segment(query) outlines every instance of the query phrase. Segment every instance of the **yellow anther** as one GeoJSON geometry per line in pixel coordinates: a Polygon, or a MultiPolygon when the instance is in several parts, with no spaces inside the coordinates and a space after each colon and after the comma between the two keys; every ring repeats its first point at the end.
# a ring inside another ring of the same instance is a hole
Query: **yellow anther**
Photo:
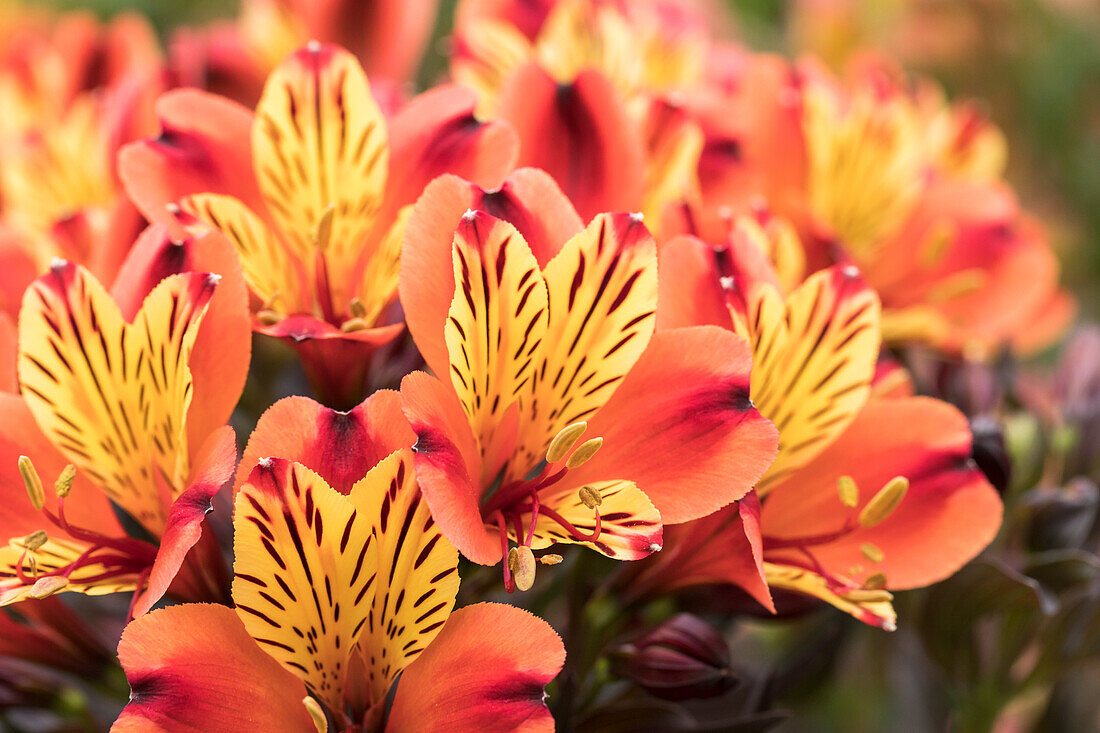
{"type": "Polygon", "coordinates": [[[318,702],[312,697],[307,695],[302,701],[318,732],[319,733],[327,733],[328,729],[328,723],[326,715],[318,702]]]}
{"type": "Polygon", "coordinates": [[[44,506],[45,498],[43,486],[30,458],[22,454],[18,460],[18,469],[21,475],[32,504],[36,510],[42,510],[44,506]]]}
{"type": "Polygon", "coordinates": [[[355,318],[362,319],[366,319],[367,313],[366,308],[360,298],[357,296],[351,299],[349,306],[350,313],[355,318]]]}
{"type": "Polygon", "coordinates": [[[563,561],[563,556],[556,554],[547,554],[538,558],[538,562],[544,565],[551,566],[559,564],[563,561]]]}
{"type": "Polygon", "coordinates": [[[867,542],[862,544],[860,548],[863,555],[872,562],[877,563],[883,562],[884,554],[881,549],[871,543],[867,542]]]}
{"type": "Polygon", "coordinates": [[[909,487],[909,482],[907,478],[899,476],[890,480],[868,503],[861,512],[858,519],[860,525],[866,528],[874,527],[889,517],[904,497],[909,487]]]}
{"type": "Polygon", "coordinates": [[[282,321],[286,317],[282,314],[268,309],[264,309],[257,312],[257,320],[263,325],[274,325],[282,321]]]}
{"type": "Polygon", "coordinates": [[[340,327],[340,330],[345,333],[355,332],[369,328],[368,322],[362,318],[354,317],[343,322],[340,327]]]}
{"type": "Polygon", "coordinates": [[[842,597],[852,602],[861,604],[868,603],[881,603],[893,601],[893,595],[886,590],[861,588],[848,592],[842,597]]]}
{"type": "Polygon", "coordinates": [[[551,442],[546,453],[547,463],[556,463],[564,458],[587,428],[587,422],[581,421],[567,426],[557,433],[551,442]]]}
{"type": "Polygon", "coordinates": [[[69,583],[66,578],[59,576],[47,576],[37,580],[32,587],[28,595],[32,599],[42,599],[53,595],[67,587],[69,583]]]}
{"type": "Polygon", "coordinates": [[[838,491],[841,503],[846,507],[853,508],[857,506],[859,501],[859,492],[857,484],[851,476],[840,476],[837,482],[838,491]]]}
{"type": "Polygon", "coordinates": [[[314,231],[314,244],[322,254],[327,249],[331,239],[332,225],[335,209],[335,205],[330,203],[324,210],[317,222],[314,231]]]}
{"type": "Polygon", "coordinates": [[[23,545],[27,550],[32,552],[37,550],[43,546],[48,540],[48,534],[43,530],[36,530],[24,538],[23,545]]]}
{"type": "Polygon", "coordinates": [[[583,486],[579,491],[579,497],[582,503],[589,509],[594,509],[598,507],[602,504],[602,497],[599,492],[590,486],[583,486]]]}
{"type": "Polygon", "coordinates": [[[865,581],[863,587],[867,590],[880,590],[885,587],[887,580],[885,574],[879,572],[868,577],[865,581]]]}
{"type": "Polygon", "coordinates": [[[603,437],[597,437],[584,442],[572,453],[566,462],[567,469],[575,469],[582,465],[591,459],[598,451],[601,447],[603,442],[603,437]]]}
{"type": "Polygon", "coordinates": [[[68,464],[62,471],[55,483],[55,489],[56,495],[60,498],[66,498],[71,491],[76,474],[74,464],[68,464]]]}
{"type": "Polygon", "coordinates": [[[536,562],[533,553],[529,547],[524,546],[510,548],[507,559],[509,570],[512,572],[516,588],[521,591],[528,591],[533,585],[535,576],[536,562]]]}

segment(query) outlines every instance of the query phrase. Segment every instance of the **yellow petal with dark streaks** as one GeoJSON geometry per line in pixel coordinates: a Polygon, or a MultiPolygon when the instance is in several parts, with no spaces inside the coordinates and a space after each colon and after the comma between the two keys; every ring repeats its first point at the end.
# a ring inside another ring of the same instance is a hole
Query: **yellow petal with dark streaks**
{"type": "MultiPolygon", "coordinates": [[[[372,97],[366,76],[355,57],[340,47],[313,42],[288,57],[269,77],[257,108],[252,133],[252,152],[258,183],[269,209],[288,245],[305,262],[312,262],[318,225],[326,209],[334,206],[328,255],[330,268],[338,274],[353,265],[381,205],[388,173],[388,148],[384,116],[372,97]]],[[[345,293],[336,293],[336,301],[343,302],[345,293]]]]}
{"type": "Polygon", "coordinates": [[[132,324],[125,323],[118,307],[101,285],[82,267],[60,261],[26,291],[20,316],[19,376],[25,400],[42,430],[68,459],[100,485],[106,494],[156,535],[162,530],[166,512],[160,486],[166,486],[174,496],[183,490],[190,470],[185,418],[193,395],[188,363],[198,328],[217,281],[216,276],[192,273],[166,278],[148,295],[132,324]]]}
{"type": "MultiPolygon", "coordinates": [[[[512,225],[480,212],[465,215],[456,232],[453,247],[454,276],[456,287],[445,328],[445,334],[450,356],[450,379],[486,455],[496,441],[495,432],[509,407],[530,394],[537,360],[547,327],[547,292],[538,264],[528,245],[512,225]]],[[[519,469],[525,473],[530,466],[519,469]]]]}
{"type": "Polygon", "coordinates": [[[527,453],[535,463],[542,458],[551,439],[567,425],[589,418],[607,401],[648,344],[654,328],[657,299],[657,261],[654,241],[637,215],[600,214],[582,232],[573,237],[543,270],[549,297],[549,322],[537,365],[534,399],[528,412],[530,423],[523,436],[527,453]]]}
{"type": "Polygon", "coordinates": [[[359,637],[359,647],[366,663],[373,702],[383,701],[396,676],[422,652],[441,630],[454,605],[459,585],[457,551],[436,526],[417,486],[411,449],[403,449],[384,459],[353,487],[350,497],[360,515],[373,522],[379,557],[379,572],[372,606],[367,623],[359,637]]]}
{"type": "MultiPolygon", "coordinates": [[[[547,498],[545,509],[553,511],[574,526],[580,533],[591,536],[596,528],[595,511],[600,513],[600,534],[592,541],[577,540],[564,528],[548,516],[540,514],[534,534],[533,547],[541,548],[557,542],[584,544],[610,557],[621,560],[638,560],[660,550],[663,542],[663,527],[660,514],[643,492],[632,481],[610,480],[587,485],[584,489],[600,494],[600,504],[594,509],[588,507],[579,491],[564,492],[547,498]]],[[[523,518],[525,527],[529,520],[528,515],[523,518]]]]}
{"type": "Polygon", "coordinates": [[[311,306],[309,293],[313,284],[305,279],[313,264],[297,261],[258,215],[237,198],[227,195],[204,193],[190,196],[181,201],[181,209],[204,224],[223,233],[234,245],[240,258],[244,275],[249,288],[266,307],[285,314],[309,312],[311,306]]]}
{"type": "Polygon", "coordinates": [[[370,519],[357,510],[354,504],[303,465],[276,458],[262,459],[238,493],[235,504],[234,570],[233,599],[246,629],[262,648],[305,683],[313,695],[336,709],[341,709],[349,659],[372,604],[379,559],[370,519]]]}
{"type": "Polygon", "coordinates": [[[787,298],[785,305],[772,285],[750,286],[746,313],[734,314],[735,328],[752,343],[754,363],[751,378],[751,396],[761,414],[774,422],[779,431],[779,457],[756,488],[763,494],[774,483],[817,456],[849,425],[868,398],[881,338],[879,299],[852,267],[836,267],[813,274],[787,298]]]}

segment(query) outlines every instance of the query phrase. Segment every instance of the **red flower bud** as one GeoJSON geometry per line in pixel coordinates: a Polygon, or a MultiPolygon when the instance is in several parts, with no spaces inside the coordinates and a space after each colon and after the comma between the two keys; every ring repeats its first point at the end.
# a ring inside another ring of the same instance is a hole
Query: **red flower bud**
{"type": "Polygon", "coordinates": [[[691,614],[682,613],[675,616],[632,642],[621,645],[612,652],[613,668],[618,675],[631,680],[653,695],[667,700],[681,700],[719,696],[736,685],[737,681],[730,668],[729,650],[725,639],[715,629],[691,614]]]}

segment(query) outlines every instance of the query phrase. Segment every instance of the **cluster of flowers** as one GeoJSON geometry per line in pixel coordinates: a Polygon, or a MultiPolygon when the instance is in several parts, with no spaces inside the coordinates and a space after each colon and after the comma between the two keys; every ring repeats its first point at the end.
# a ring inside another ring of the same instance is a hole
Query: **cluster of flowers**
{"type": "Polygon", "coordinates": [[[793,64],[710,36],[715,19],[684,0],[459,1],[445,82],[411,98],[405,92],[437,16],[435,2],[246,0],[236,21],[177,32],[165,54],[144,21],[15,11],[2,52],[0,378],[0,594],[5,655],[78,664],[79,623],[57,594],[132,594],[118,654],[133,692],[113,730],[552,730],[544,689],[562,667],[566,648],[548,623],[513,604],[477,602],[457,609],[459,558],[499,569],[506,591],[524,593],[564,554],[594,552],[629,563],[610,581],[622,604],[713,583],[739,586],[769,611],[791,596],[813,596],[883,630],[896,627],[891,593],[948,577],[990,543],[1001,523],[1001,498],[974,461],[968,420],[951,405],[918,395],[890,349],[914,343],[976,358],[1048,345],[1073,314],[1044,235],[1001,180],[1006,143],[974,105],[949,103],[935,85],[868,58],[839,79],[811,60],[793,64]],[[290,345],[320,400],[286,396],[263,412],[240,455],[230,420],[249,375],[265,368],[251,353],[252,332],[290,345]],[[215,507],[232,514],[231,571],[205,518],[215,507]]]}

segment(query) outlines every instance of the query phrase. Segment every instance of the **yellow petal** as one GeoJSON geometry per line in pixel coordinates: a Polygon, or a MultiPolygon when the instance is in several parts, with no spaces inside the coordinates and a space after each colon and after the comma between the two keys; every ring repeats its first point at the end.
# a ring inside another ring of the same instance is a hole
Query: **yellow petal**
{"type": "Polygon", "coordinates": [[[147,297],[132,324],[125,323],[115,301],[84,268],[61,261],[27,290],[20,315],[19,376],[27,404],[42,430],[71,462],[97,482],[108,496],[155,534],[161,533],[165,510],[158,485],[165,482],[172,493],[182,492],[189,470],[186,418],[192,394],[189,358],[198,327],[215,287],[216,277],[204,274],[177,275],[164,279],[147,297]]]}
{"type": "Polygon", "coordinates": [[[403,449],[384,459],[353,487],[350,497],[358,515],[373,523],[379,559],[379,574],[376,580],[372,607],[358,641],[367,665],[372,702],[382,702],[397,675],[422,652],[441,630],[454,605],[459,585],[457,550],[441,533],[435,524],[417,486],[411,450],[403,449]]]}
{"type": "Polygon", "coordinates": [[[249,634],[273,657],[302,680],[313,695],[335,709],[341,709],[349,658],[361,630],[365,627],[372,602],[378,567],[378,547],[368,517],[357,511],[353,502],[328,486],[322,478],[300,464],[274,458],[261,461],[237,495],[235,505],[234,569],[233,596],[237,611],[249,634]]]}

